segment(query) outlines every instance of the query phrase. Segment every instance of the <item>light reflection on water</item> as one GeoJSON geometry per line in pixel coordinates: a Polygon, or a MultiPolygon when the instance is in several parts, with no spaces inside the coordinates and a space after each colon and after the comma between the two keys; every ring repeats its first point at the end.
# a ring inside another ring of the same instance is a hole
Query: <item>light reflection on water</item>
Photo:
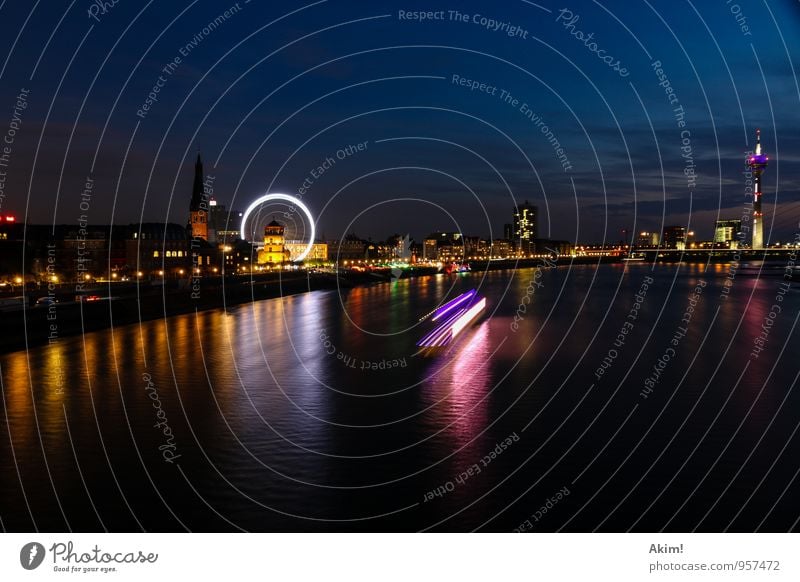
{"type": "MultiPolygon", "coordinates": [[[[726,404],[697,461],[708,469],[723,451],[727,459],[716,466],[723,472],[757,441],[784,398],[798,368],[792,357],[773,369],[780,348],[796,353],[796,339],[789,332],[800,305],[796,289],[785,296],[784,311],[769,340],[774,350],[751,362],[733,396],[728,398],[775,296],[776,280],[740,277],[727,301],[719,298],[725,271],[715,265],[689,332],[651,402],[639,399],[642,381],[673,335],[693,286],[703,275],[703,266],[661,267],[633,332],[608,379],[598,382],[593,373],[619,330],[648,265],[548,269],[516,331],[510,326],[532,277],[532,270],[424,278],[330,292],[318,292],[128,326],[59,341],[53,345],[1,356],[4,406],[17,464],[6,436],[0,442],[2,517],[7,528],[32,528],[19,480],[23,482],[38,528],[100,528],[91,500],[110,529],[138,529],[127,503],[147,529],[181,529],[165,505],[192,529],[229,529],[219,513],[245,529],[421,528],[463,507],[519,469],[498,491],[448,523],[457,529],[477,526],[513,499],[578,440],[578,444],[532,495],[533,503],[569,482],[602,450],[604,458],[587,472],[586,483],[602,483],[649,427],[671,395],[670,408],[634,458],[647,468],[703,394],[703,406],[696,409],[677,442],[691,445],[726,404]],[[438,357],[420,357],[415,344],[431,323],[418,320],[443,302],[475,286],[488,299],[488,314],[438,357]],[[436,506],[420,504],[425,492],[447,481],[483,457],[499,441],[516,432],[524,439],[436,506]],[[146,372],[152,380],[180,452],[180,469],[163,461],[159,448],[165,441],[143,379],[146,372]],[[376,521],[331,523],[288,517],[283,514],[325,520],[379,515],[409,507],[394,517],[376,521]],[[640,407],[614,447],[602,448],[636,404],[640,407]],[[747,413],[734,448],[722,449],[747,413]],[[757,406],[752,401],[771,373],[757,406]],[[678,384],[690,364],[692,372],[678,384]]],[[[800,416],[797,398],[791,397],[773,428],[778,444],[800,416]]],[[[679,467],[687,449],[675,447],[658,471],[679,467]]],[[[507,530],[526,517],[527,508],[500,514],[507,530]]]]}

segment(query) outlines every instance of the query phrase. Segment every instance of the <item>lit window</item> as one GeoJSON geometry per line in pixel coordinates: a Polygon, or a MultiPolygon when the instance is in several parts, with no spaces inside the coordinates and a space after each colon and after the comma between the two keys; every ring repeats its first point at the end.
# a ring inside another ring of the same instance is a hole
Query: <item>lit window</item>
{"type": "Polygon", "coordinates": [[[153,252],[153,256],[154,258],[158,258],[159,256],[159,250],[158,252],[157,250],[153,252]]]}

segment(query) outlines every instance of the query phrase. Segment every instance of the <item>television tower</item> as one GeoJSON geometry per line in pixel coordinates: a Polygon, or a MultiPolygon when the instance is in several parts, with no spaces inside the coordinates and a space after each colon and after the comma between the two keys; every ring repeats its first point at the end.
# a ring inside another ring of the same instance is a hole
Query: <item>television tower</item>
{"type": "Polygon", "coordinates": [[[756,129],[756,142],[755,151],[753,155],[749,157],[747,162],[754,176],[753,224],[752,235],[752,249],[763,249],[763,215],[761,205],[761,175],[768,165],[768,157],[762,153],[760,138],[760,129],[756,129]]]}

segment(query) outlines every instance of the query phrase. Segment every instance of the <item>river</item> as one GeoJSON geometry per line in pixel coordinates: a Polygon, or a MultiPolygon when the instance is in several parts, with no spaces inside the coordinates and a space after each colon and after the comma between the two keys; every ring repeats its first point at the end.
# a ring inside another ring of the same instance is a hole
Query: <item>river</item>
{"type": "Polygon", "coordinates": [[[0,356],[2,388],[0,443],[0,521],[7,531],[392,531],[397,530],[484,531],[785,531],[798,528],[800,397],[795,389],[800,368],[797,323],[800,305],[798,285],[730,269],[725,264],[571,266],[562,258],[558,267],[424,277],[336,291],[320,291],[118,327],[0,356]],[[440,354],[417,354],[415,343],[432,325],[419,319],[446,299],[475,287],[487,300],[487,312],[440,354]]]}

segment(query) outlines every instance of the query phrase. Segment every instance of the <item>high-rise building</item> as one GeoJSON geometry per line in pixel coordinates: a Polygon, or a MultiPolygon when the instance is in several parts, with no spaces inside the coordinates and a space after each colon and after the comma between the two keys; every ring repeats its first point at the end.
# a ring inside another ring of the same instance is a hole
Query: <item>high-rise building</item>
{"type": "Polygon", "coordinates": [[[742,222],[741,220],[717,220],[715,224],[714,239],[714,243],[719,245],[727,243],[729,247],[735,249],[738,241],[742,222]]]}
{"type": "Polygon", "coordinates": [[[657,247],[659,243],[659,237],[657,231],[641,231],[638,235],[636,241],[635,246],[640,248],[657,247]]]}
{"type": "Polygon", "coordinates": [[[686,228],[682,226],[665,226],[663,230],[662,239],[661,243],[664,248],[671,249],[684,250],[686,247],[686,236],[687,238],[686,228]]]}
{"type": "Polygon", "coordinates": [[[199,153],[195,165],[195,170],[190,207],[190,218],[187,228],[191,233],[191,238],[199,238],[204,240],[208,240],[208,209],[209,195],[205,188],[203,174],[203,166],[199,153]]]}
{"type": "Polygon", "coordinates": [[[532,252],[535,239],[538,237],[537,218],[537,207],[532,205],[526,199],[525,203],[514,208],[513,221],[513,233],[514,239],[520,251],[524,253],[528,253],[532,252]]]}
{"type": "Polygon", "coordinates": [[[753,212],[752,243],[752,249],[763,249],[763,217],[761,205],[761,175],[768,165],[768,157],[762,153],[760,138],[760,129],[756,129],[756,144],[754,154],[748,158],[748,165],[753,173],[754,185],[753,212]]]}

